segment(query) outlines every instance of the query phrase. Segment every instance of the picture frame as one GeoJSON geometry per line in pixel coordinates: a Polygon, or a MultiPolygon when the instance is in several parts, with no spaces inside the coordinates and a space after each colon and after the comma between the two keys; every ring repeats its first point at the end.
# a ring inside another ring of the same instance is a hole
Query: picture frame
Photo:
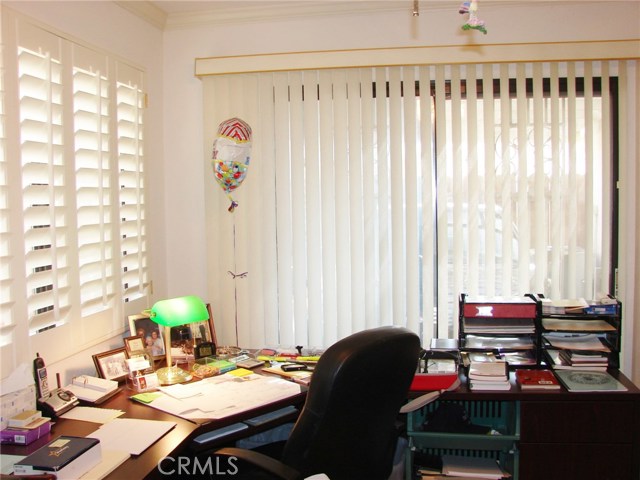
{"type": "Polygon", "coordinates": [[[123,339],[126,351],[129,356],[130,356],[132,352],[146,351],[146,346],[144,337],[141,335],[135,335],[133,336],[127,337],[123,339]]]}
{"type": "Polygon", "coordinates": [[[180,348],[188,343],[190,349],[202,343],[210,343],[217,344],[217,341],[210,304],[206,304],[209,315],[209,319],[204,321],[191,323],[176,327],[171,328],[171,345],[175,348],[180,348]]]}
{"type": "Polygon", "coordinates": [[[163,332],[163,328],[151,320],[150,315],[142,313],[128,316],[131,336],[140,336],[144,339],[145,349],[154,360],[162,359],[165,355],[165,346],[163,332]]]}
{"type": "Polygon", "coordinates": [[[121,381],[125,380],[127,373],[127,367],[126,363],[127,355],[126,347],[120,347],[98,354],[92,355],[97,374],[100,378],[117,381],[121,381]]]}

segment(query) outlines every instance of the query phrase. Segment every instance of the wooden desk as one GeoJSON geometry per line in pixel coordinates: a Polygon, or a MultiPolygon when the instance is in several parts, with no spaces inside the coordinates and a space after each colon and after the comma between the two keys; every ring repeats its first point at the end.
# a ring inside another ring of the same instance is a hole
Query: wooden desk
{"type": "MultiPolygon", "coordinates": [[[[176,457],[182,454],[192,454],[195,450],[191,443],[194,438],[201,434],[252,418],[291,405],[301,407],[304,403],[306,396],[306,388],[302,387],[300,394],[221,419],[193,422],[164,412],[129,399],[132,391],[125,389],[99,406],[103,408],[116,409],[126,412],[121,418],[131,418],[170,421],[176,423],[176,427],[171,430],[138,456],[132,456],[107,477],[107,480],[168,478],[157,470],[158,461],[166,457],[176,457]]],[[[53,426],[51,433],[28,446],[2,445],[2,454],[26,455],[34,451],[60,435],[90,436],[100,425],[95,423],[74,420],[58,419],[53,426]]],[[[207,444],[206,449],[230,444],[240,438],[244,438],[294,419],[296,415],[292,414],[257,427],[251,427],[241,432],[207,444]]]]}
{"type": "MultiPolygon", "coordinates": [[[[465,380],[457,390],[443,394],[440,399],[462,403],[470,414],[496,418],[500,415],[510,425],[508,434],[504,437],[510,445],[500,445],[496,450],[502,450],[514,470],[513,480],[565,480],[569,479],[592,480],[638,480],[640,476],[640,390],[621,373],[612,371],[612,375],[627,387],[627,392],[596,392],[572,393],[564,389],[545,391],[521,391],[511,374],[511,391],[469,391],[465,380]],[[516,449],[509,453],[510,446],[516,449]]],[[[424,419],[422,411],[408,421],[409,436],[413,445],[437,450],[448,443],[462,450],[494,450],[493,444],[500,444],[500,437],[481,435],[424,433],[419,426],[424,419]]]]}

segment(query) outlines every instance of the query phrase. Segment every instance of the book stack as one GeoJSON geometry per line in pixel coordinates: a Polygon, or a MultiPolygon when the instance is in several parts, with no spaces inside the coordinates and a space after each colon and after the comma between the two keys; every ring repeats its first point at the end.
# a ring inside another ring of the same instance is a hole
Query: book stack
{"type": "Polygon", "coordinates": [[[533,369],[517,369],[515,372],[517,382],[522,390],[557,390],[561,388],[560,384],[552,371],[548,369],[537,370],[533,369]]]}
{"type": "Polygon", "coordinates": [[[608,367],[609,361],[607,356],[603,354],[595,352],[584,352],[568,350],[547,350],[547,355],[549,359],[550,366],[555,370],[573,370],[606,371],[608,367]]]}
{"type": "Polygon", "coordinates": [[[51,429],[51,419],[47,417],[42,417],[42,412],[35,410],[27,410],[8,419],[8,428],[4,429],[0,432],[0,443],[5,444],[27,445],[49,433],[51,429]]]}
{"type": "Polygon", "coordinates": [[[603,371],[607,369],[608,363],[608,357],[603,354],[595,352],[582,352],[570,350],[560,350],[559,354],[564,361],[571,367],[580,369],[599,370],[603,371]]]}
{"type": "Polygon", "coordinates": [[[100,441],[95,438],[68,436],[63,435],[45,445],[13,465],[15,475],[30,475],[47,473],[54,474],[58,480],[73,480],[77,479],[100,463],[102,456],[100,441]]]}
{"type": "Polygon", "coordinates": [[[476,362],[472,361],[469,366],[469,385],[471,390],[510,390],[510,385],[508,373],[508,364],[503,360],[496,360],[492,362],[476,362]]]}

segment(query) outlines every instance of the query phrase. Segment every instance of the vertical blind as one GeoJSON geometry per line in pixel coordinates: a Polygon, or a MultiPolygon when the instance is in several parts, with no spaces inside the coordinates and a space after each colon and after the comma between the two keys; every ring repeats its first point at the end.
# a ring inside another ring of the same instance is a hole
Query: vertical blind
{"type": "Polygon", "coordinates": [[[204,125],[209,152],[219,123],[236,115],[249,123],[254,131],[252,158],[247,178],[234,195],[240,206],[229,214],[226,197],[214,181],[208,161],[206,167],[210,294],[220,335],[227,342],[256,347],[267,345],[325,347],[352,332],[380,325],[404,325],[419,333],[427,345],[429,338],[457,336],[457,299],[460,293],[507,296],[535,292],[554,298],[596,297],[612,290],[615,198],[613,168],[617,158],[616,105],[626,99],[616,80],[628,69],[624,61],[409,66],[225,75],[204,77],[204,125]]]}
{"type": "Polygon", "coordinates": [[[3,377],[18,362],[32,360],[36,347],[51,362],[68,356],[68,341],[80,348],[105,339],[123,331],[125,313],[136,313],[146,306],[148,277],[144,207],[144,72],[90,46],[79,44],[20,17],[11,15],[3,37],[6,87],[3,91],[3,126],[2,139],[0,234],[3,243],[0,251],[2,292],[2,339],[3,377]],[[123,303],[140,300],[134,311],[128,312],[123,303]],[[4,104],[9,102],[16,107],[4,112],[4,104]]]}

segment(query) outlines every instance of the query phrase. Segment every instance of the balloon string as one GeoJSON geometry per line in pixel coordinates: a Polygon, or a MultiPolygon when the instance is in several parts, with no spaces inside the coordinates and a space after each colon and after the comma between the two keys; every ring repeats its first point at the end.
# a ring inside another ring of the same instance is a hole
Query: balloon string
{"type": "MultiPolygon", "coordinates": [[[[237,346],[239,345],[238,322],[238,312],[237,289],[237,285],[234,280],[234,292],[235,314],[235,329],[236,341],[235,345],[237,346]]],[[[236,270],[236,232],[235,217],[234,215],[233,228],[233,240],[234,262],[234,270],[236,270]]],[[[236,275],[232,274],[234,279],[235,281],[235,276],[236,275]]]]}

